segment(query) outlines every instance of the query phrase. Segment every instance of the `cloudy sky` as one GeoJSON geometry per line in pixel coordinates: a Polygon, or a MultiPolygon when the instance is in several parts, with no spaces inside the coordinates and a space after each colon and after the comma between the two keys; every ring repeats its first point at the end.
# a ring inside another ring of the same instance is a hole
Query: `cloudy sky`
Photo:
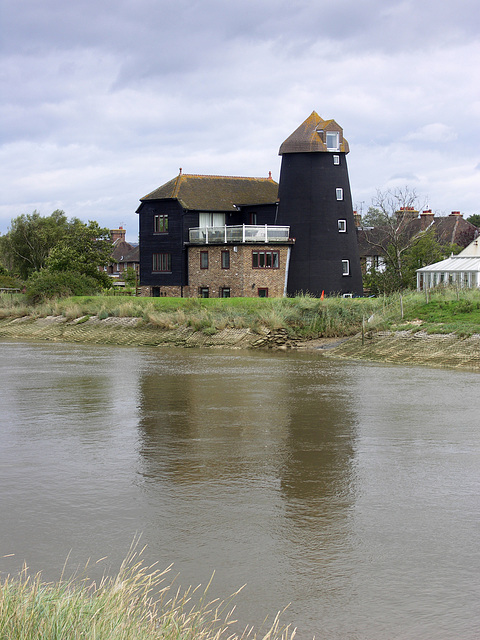
{"type": "Polygon", "coordinates": [[[480,5],[477,0],[168,0],[0,0],[1,57],[0,66],[0,120],[2,133],[0,155],[0,232],[6,232],[11,218],[36,209],[46,216],[58,208],[85,221],[93,219],[108,227],[126,226],[128,239],[136,240],[138,223],[135,212],[140,198],[176,175],[180,166],[186,173],[267,176],[269,169],[277,180],[280,168],[279,145],[314,109],[324,118],[334,118],[343,128],[350,145],[349,168],[354,207],[366,211],[378,189],[409,185],[440,215],[459,209],[466,216],[480,212],[480,5]]]}

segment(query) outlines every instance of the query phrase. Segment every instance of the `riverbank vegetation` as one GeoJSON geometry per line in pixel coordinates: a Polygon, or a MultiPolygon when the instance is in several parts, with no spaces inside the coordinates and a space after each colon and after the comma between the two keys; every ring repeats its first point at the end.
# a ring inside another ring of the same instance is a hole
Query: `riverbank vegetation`
{"type": "Polygon", "coordinates": [[[372,298],[347,299],[336,297],[321,299],[304,296],[292,298],[242,298],[220,299],[182,298],[146,298],[123,296],[80,296],[56,299],[31,306],[23,294],[0,294],[0,318],[29,317],[33,319],[54,316],[85,323],[92,316],[102,320],[110,317],[123,318],[138,318],[140,326],[156,327],[161,330],[170,330],[185,326],[197,331],[212,335],[226,328],[237,329],[249,328],[255,333],[283,330],[292,338],[304,340],[326,337],[340,337],[353,335],[362,331],[408,330],[432,333],[454,333],[464,336],[480,333],[480,292],[473,290],[459,290],[452,288],[441,288],[427,295],[417,292],[372,298]]]}
{"type": "Polygon", "coordinates": [[[183,591],[165,583],[166,573],[144,565],[133,550],[122,565],[116,577],[102,579],[98,584],[87,579],[76,577],[56,583],[43,582],[40,574],[30,578],[26,569],[15,579],[8,577],[0,583],[0,638],[11,640],[157,640],[242,640],[260,638],[264,640],[291,640],[296,633],[281,625],[277,614],[266,631],[255,633],[251,627],[240,633],[234,631],[234,595],[224,601],[208,600],[208,588],[200,594],[200,588],[183,591]]]}

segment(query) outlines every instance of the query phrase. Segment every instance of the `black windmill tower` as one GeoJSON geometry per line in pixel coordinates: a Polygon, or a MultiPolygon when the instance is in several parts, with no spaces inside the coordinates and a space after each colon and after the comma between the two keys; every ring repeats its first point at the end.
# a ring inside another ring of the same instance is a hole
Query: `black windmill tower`
{"type": "Polygon", "coordinates": [[[333,120],[323,120],[315,111],[284,141],[279,150],[282,159],[279,186],[279,198],[277,224],[290,226],[290,236],[295,239],[290,260],[287,289],[288,294],[308,293],[314,296],[348,294],[359,296],[363,295],[362,278],[346,158],[349,148],[348,143],[343,136],[343,129],[333,120]]]}

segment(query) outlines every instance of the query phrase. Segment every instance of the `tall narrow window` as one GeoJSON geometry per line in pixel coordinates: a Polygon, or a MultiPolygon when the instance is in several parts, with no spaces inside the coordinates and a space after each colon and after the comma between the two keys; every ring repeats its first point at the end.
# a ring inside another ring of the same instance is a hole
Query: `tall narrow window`
{"type": "Polygon", "coordinates": [[[336,191],[336,199],[339,201],[343,200],[343,188],[337,188],[336,191]]]}
{"type": "Polygon", "coordinates": [[[339,219],[338,222],[338,231],[341,232],[345,233],[347,231],[347,227],[346,220],[344,219],[339,219]]]}
{"type": "Polygon", "coordinates": [[[230,267],[230,251],[226,250],[221,252],[221,268],[224,269],[229,269],[230,267]]]}
{"type": "Polygon", "coordinates": [[[203,269],[208,269],[209,264],[208,263],[208,251],[201,251],[200,254],[200,268],[203,269]]]}
{"type": "Polygon", "coordinates": [[[168,215],[155,215],[154,218],[154,233],[167,233],[168,231],[168,215]]]}
{"type": "Polygon", "coordinates": [[[338,155],[333,155],[333,164],[335,165],[339,165],[340,163],[340,156],[338,155]]]}
{"type": "Polygon", "coordinates": [[[339,132],[330,131],[326,131],[326,145],[328,150],[337,151],[339,150],[339,132]]]}
{"type": "Polygon", "coordinates": [[[171,272],[171,253],[156,253],[152,255],[153,261],[152,268],[153,272],[171,272]]]}
{"type": "Polygon", "coordinates": [[[349,260],[342,260],[342,274],[343,276],[347,276],[350,275],[349,260]]]}

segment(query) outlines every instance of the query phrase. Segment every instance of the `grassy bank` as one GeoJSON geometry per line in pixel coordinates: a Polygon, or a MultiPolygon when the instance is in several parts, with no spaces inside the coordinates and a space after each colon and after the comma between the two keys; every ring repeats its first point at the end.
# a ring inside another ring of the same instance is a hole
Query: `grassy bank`
{"type": "Polygon", "coordinates": [[[255,633],[251,629],[239,634],[232,631],[235,594],[224,602],[216,601],[208,602],[207,591],[200,594],[198,589],[181,592],[165,584],[165,573],[144,566],[133,551],[122,566],[117,576],[104,579],[98,584],[85,578],[49,583],[42,582],[41,575],[30,578],[26,570],[15,579],[9,578],[0,583],[0,638],[11,640],[205,640],[260,638],[267,640],[292,639],[295,632],[281,626],[277,615],[266,631],[255,633]]]}
{"type": "MultiPolygon", "coordinates": [[[[37,321],[48,318],[64,322],[62,329],[50,335],[45,328],[38,339],[69,339],[67,328],[75,327],[74,336],[79,336],[82,324],[88,325],[92,333],[94,320],[97,333],[102,330],[101,321],[113,320],[108,326],[113,327],[116,318],[124,331],[130,330],[133,339],[129,343],[124,335],[119,344],[135,344],[134,333],[139,336],[137,344],[158,344],[159,336],[171,333],[175,341],[194,334],[212,338],[226,331],[248,331],[252,335],[264,336],[266,332],[283,332],[288,339],[302,341],[320,338],[347,337],[363,332],[371,334],[386,331],[399,331],[422,332],[428,334],[454,334],[459,337],[467,337],[480,333],[480,291],[460,291],[446,288],[437,290],[426,298],[424,294],[415,292],[382,298],[347,299],[333,297],[322,300],[305,296],[290,298],[263,299],[255,298],[220,299],[178,298],[135,298],[124,296],[100,296],[65,298],[29,307],[21,294],[0,296],[0,323],[9,325],[10,334],[0,333],[0,335],[15,337],[12,320],[19,319],[37,321]]],[[[98,340],[113,343],[120,335],[120,325],[116,333],[98,340]]]]}
{"type": "Polygon", "coordinates": [[[170,330],[183,326],[212,335],[226,328],[240,329],[249,328],[256,333],[264,329],[273,330],[285,329],[290,337],[301,339],[352,335],[360,329],[364,316],[368,317],[383,307],[383,301],[374,299],[353,299],[331,298],[323,300],[307,297],[266,299],[252,298],[212,299],[186,298],[140,298],[104,296],[67,298],[34,306],[27,306],[22,295],[14,296],[5,295],[0,298],[0,319],[27,316],[38,318],[50,316],[61,316],[69,320],[88,318],[94,316],[100,319],[111,317],[124,318],[138,318],[142,323],[162,329],[170,330]]]}

